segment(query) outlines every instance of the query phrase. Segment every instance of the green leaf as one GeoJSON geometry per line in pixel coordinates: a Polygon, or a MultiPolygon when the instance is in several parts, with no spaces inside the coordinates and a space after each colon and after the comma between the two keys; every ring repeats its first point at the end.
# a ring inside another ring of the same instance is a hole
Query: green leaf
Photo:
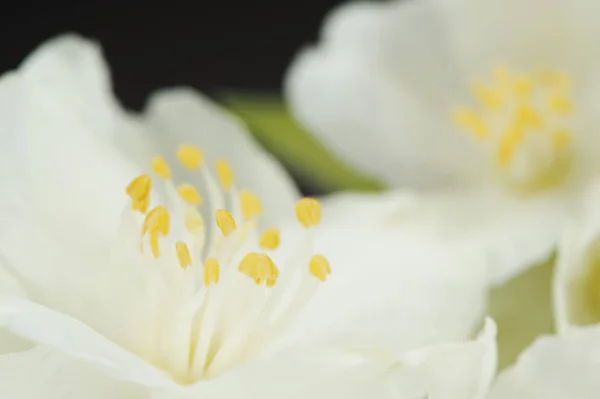
{"type": "Polygon", "coordinates": [[[308,184],[315,189],[328,191],[347,190],[376,191],[383,189],[383,184],[360,172],[336,158],[294,120],[280,96],[273,94],[266,94],[230,92],[220,94],[217,98],[231,111],[239,116],[249,127],[259,143],[276,157],[295,177],[308,184]]]}

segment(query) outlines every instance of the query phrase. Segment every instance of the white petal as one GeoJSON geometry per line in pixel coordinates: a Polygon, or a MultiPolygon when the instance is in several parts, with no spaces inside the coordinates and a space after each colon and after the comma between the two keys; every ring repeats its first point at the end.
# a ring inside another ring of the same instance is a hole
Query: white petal
{"type": "Polygon", "coordinates": [[[151,387],[172,387],[176,384],[165,374],[107,339],[81,322],[66,315],[22,299],[0,297],[0,326],[4,327],[16,334],[39,344],[52,346],[69,357],[86,362],[89,366],[115,379],[134,382],[141,385],[151,387]]]}
{"type": "Polygon", "coordinates": [[[370,360],[358,355],[346,354],[313,348],[279,353],[273,356],[249,363],[213,380],[202,381],[177,393],[173,392],[155,393],[150,399],[193,399],[197,398],[210,399],[235,398],[291,399],[360,399],[371,397],[382,399],[396,399],[393,389],[393,376],[390,372],[389,365],[370,360]]]}
{"type": "Polygon", "coordinates": [[[348,5],[335,12],[326,22],[321,43],[316,47],[306,49],[299,54],[288,73],[285,86],[287,98],[296,116],[332,150],[347,162],[393,185],[447,185],[457,181],[478,181],[481,177],[477,157],[466,137],[453,131],[449,104],[455,104],[458,78],[445,79],[452,69],[452,61],[443,51],[443,33],[437,29],[439,24],[425,2],[390,2],[386,3],[361,3],[348,5]]]}
{"type": "Polygon", "coordinates": [[[136,169],[122,158],[111,142],[113,136],[118,134],[121,116],[111,95],[106,68],[96,45],[75,36],[62,36],[44,44],[29,57],[17,71],[7,73],[0,78],[0,139],[2,143],[0,161],[0,184],[3,188],[0,204],[2,224],[0,228],[0,249],[3,264],[10,267],[23,277],[59,291],[68,283],[78,280],[93,280],[98,270],[96,260],[107,250],[118,225],[121,212],[126,200],[123,190],[129,180],[136,175],[136,169]]]}
{"type": "Polygon", "coordinates": [[[571,212],[573,205],[566,193],[555,192],[527,197],[511,197],[501,193],[481,190],[479,191],[457,191],[444,194],[423,194],[415,198],[413,207],[409,206],[391,217],[395,225],[417,227],[433,233],[443,240],[469,242],[473,249],[487,252],[490,265],[490,279],[492,284],[499,285],[531,266],[547,259],[552,253],[571,212]]]}
{"type": "Polygon", "coordinates": [[[495,63],[506,63],[514,67],[524,69],[551,67],[565,69],[580,76],[598,62],[598,53],[591,50],[595,46],[593,39],[598,33],[598,23],[599,7],[598,2],[591,0],[564,1],[560,0],[515,0],[493,1],[463,0],[435,0],[430,2],[435,7],[446,27],[447,40],[452,44],[452,48],[464,69],[477,73],[486,72],[495,63]]]}
{"type": "Polygon", "coordinates": [[[511,368],[506,370],[499,376],[490,396],[491,399],[596,399],[600,390],[600,379],[598,379],[598,369],[600,369],[600,326],[572,330],[565,336],[544,337],[539,339],[522,354],[517,364],[511,368]]]}
{"type": "Polygon", "coordinates": [[[333,272],[319,288],[318,292],[291,327],[281,346],[335,340],[336,344],[357,347],[383,346],[396,353],[401,353],[409,349],[469,337],[481,321],[486,304],[487,278],[483,256],[464,245],[450,245],[409,229],[376,227],[359,229],[348,226],[330,226],[324,225],[315,230],[315,252],[327,256],[333,272]]]}
{"type": "Polygon", "coordinates": [[[425,397],[432,399],[483,399],[486,395],[496,372],[496,326],[492,320],[488,319],[482,332],[477,340],[459,343],[450,343],[417,350],[407,353],[402,357],[401,364],[406,368],[398,372],[403,375],[400,381],[399,392],[405,392],[410,398],[425,397]]]}
{"type": "Polygon", "coordinates": [[[283,217],[289,218],[293,211],[293,205],[298,196],[298,192],[289,177],[273,158],[261,149],[253,140],[240,121],[236,119],[207,98],[191,89],[182,88],[161,91],[151,98],[146,111],[146,118],[157,147],[165,157],[172,157],[180,144],[193,144],[203,149],[207,164],[214,172],[214,162],[220,158],[227,160],[232,166],[237,187],[241,189],[250,189],[260,196],[265,210],[265,223],[271,223],[283,217]]]}
{"type": "Polygon", "coordinates": [[[394,216],[402,212],[407,209],[411,209],[415,206],[418,196],[410,192],[399,191],[397,192],[388,192],[375,194],[354,192],[346,193],[338,193],[326,196],[321,200],[323,223],[327,225],[341,226],[342,225],[366,227],[376,227],[389,226],[394,220],[394,216]]]}
{"type": "Polygon", "coordinates": [[[0,396],[4,398],[19,399],[35,399],[39,398],[56,399],[76,398],[95,399],[142,399],[147,397],[143,389],[130,384],[111,379],[105,376],[82,362],[68,358],[54,349],[42,346],[23,352],[0,356],[0,396]]]}

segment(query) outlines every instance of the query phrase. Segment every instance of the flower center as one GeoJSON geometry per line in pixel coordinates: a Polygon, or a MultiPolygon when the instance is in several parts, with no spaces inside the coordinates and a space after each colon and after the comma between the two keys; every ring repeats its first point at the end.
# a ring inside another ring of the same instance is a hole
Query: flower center
{"type": "Polygon", "coordinates": [[[572,159],[571,133],[569,129],[569,119],[573,106],[569,98],[569,81],[565,75],[552,71],[539,72],[528,74],[517,74],[503,67],[496,67],[489,82],[475,81],[472,87],[472,93],[475,99],[475,105],[471,107],[459,107],[454,110],[454,121],[474,138],[485,150],[494,170],[506,184],[520,191],[533,191],[553,187],[563,182],[569,173],[572,159]]]}
{"type": "Polygon", "coordinates": [[[116,336],[107,334],[120,344],[168,373],[180,383],[191,383],[200,379],[215,377],[262,352],[290,323],[312,297],[320,284],[332,272],[325,256],[312,254],[311,229],[320,223],[320,204],[312,198],[303,198],[296,203],[296,218],[305,231],[299,241],[290,243],[291,251],[280,247],[280,230],[271,226],[259,233],[257,225],[263,208],[257,195],[247,190],[238,191],[231,168],[226,161],[220,160],[215,163],[216,178],[204,164],[202,150],[185,144],[180,147],[177,156],[186,173],[200,175],[204,193],[190,183],[174,184],[170,167],[161,156],[151,162],[152,171],[159,179],[144,174],[133,179],[126,191],[132,202],[124,211],[121,230],[110,261],[126,270],[126,275],[135,277],[129,290],[137,290],[120,312],[125,314],[122,328],[116,336]],[[207,211],[215,223],[206,223],[207,211]],[[159,200],[154,205],[151,194],[159,200]]]}

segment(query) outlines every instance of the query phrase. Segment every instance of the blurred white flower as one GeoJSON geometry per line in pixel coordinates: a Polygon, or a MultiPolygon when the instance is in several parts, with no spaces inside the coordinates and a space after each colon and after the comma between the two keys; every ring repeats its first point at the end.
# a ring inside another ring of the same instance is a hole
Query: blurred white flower
{"type": "Polygon", "coordinates": [[[486,278],[481,256],[465,245],[446,244],[404,229],[383,228],[380,223],[351,224],[343,220],[368,214],[373,222],[388,207],[348,200],[322,210],[314,199],[300,199],[285,173],[250,140],[243,128],[209,101],[191,90],[177,89],[155,93],[143,115],[127,114],[112,97],[108,73],[97,45],[76,36],[62,36],[41,46],[16,70],[0,78],[0,185],[0,328],[0,396],[13,399],[50,398],[137,398],[216,397],[306,398],[395,397],[397,392],[412,392],[442,399],[446,392],[468,392],[478,399],[495,367],[495,326],[489,321],[480,339],[462,344],[446,344],[467,339],[480,322],[485,306],[486,278]],[[466,374],[474,385],[465,385],[466,374]]]}
{"type": "Polygon", "coordinates": [[[488,399],[596,399],[600,390],[600,381],[597,376],[600,365],[600,326],[573,329],[563,336],[551,336],[540,338],[530,347],[525,350],[515,365],[501,373],[492,388],[488,399]]]}
{"type": "Polygon", "coordinates": [[[600,3],[593,0],[425,0],[351,3],[334,11],[325,22],[318,45],[304,49],[291,66],[286,81],[287,98],[296,116],[341,158],[399,189],[416,193],[415,207],[401,219],[439,227],[446,237],[466,239],[489,250],[493,261],[491,280],[499,285],[535,262],[547,259],[555,245],[562,227],[573,210],[574,198],[600,170],[597,153],[600,149],[598,109],[600,102],[600,56],[595,42],[600,30],[600,3]]]}

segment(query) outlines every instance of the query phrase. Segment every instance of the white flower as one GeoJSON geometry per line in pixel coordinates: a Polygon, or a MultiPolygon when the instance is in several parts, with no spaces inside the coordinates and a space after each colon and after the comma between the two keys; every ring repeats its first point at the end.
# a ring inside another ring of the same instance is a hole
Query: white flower
{"type": "MultiPolygon", "coordinates": [[[[0,396],[14,399],[49,398],[116,398],[339,397],[394,396],[394,390],[414,389],[418,392],[480,392],[494,364],[494,325],[489,321],[480,341],[452,345],[447,357],[444,343],[466,340],[482,318],[486,278],[480,256],[464,245],[446,244],[404,229],[383,228],[380,223],[359,225],[342,221],[367,210],[368,203],[348,201],[329,205],[334,212],[328,215],[315,199],[300,199],[284,172],[251,141],[241,126],[211,103],[189,89],[173,89],[154,95],[143,115],[127,114],[112,97],[108,73],[96,44],[74,36],[62,36],[41,46],[16,70],[0,78],[0,185],[0,328],[0,396]],[[464,376],[473,366],[482,373],[471,389],[462,384],[463,379],[437,379],[438,360],[464,376]]],[[[379,220],[379,207],[370,206],[370,216],[379,220]]]]}
{"type": "Polygon", "coordinates": [[[600,381],[598,377],[598,370],[600,366],[600,326],[573,329],[567,335],[540,338],[529,348],[523,353],[516,364],[502,373],[494,384],[488,399],[594,399],[598,397],[600,390],[600,381]]]}
{"type": "Polygon", "coordinates": [[[600,3],[593,0],[554,1],[538,0],[417,0],[351,3],[336,10],[325,21],[319,45],[302,50],[289,71],[286,84],[287,98],[297,117],[341,158],[395,187],[418,192],[415,208],[401,218],[429,225],[443,224],[442,233],[451,238],[467,239],[488,249],[493,259],[492,282],[499,284],[520,272],[523,267],[547,258],[556,244],[560,230],[573,207],[573,198],[600,170],[597,153],[600,148],[598,129],[599,59],[595,41],[600,31],[600,3]]]}

